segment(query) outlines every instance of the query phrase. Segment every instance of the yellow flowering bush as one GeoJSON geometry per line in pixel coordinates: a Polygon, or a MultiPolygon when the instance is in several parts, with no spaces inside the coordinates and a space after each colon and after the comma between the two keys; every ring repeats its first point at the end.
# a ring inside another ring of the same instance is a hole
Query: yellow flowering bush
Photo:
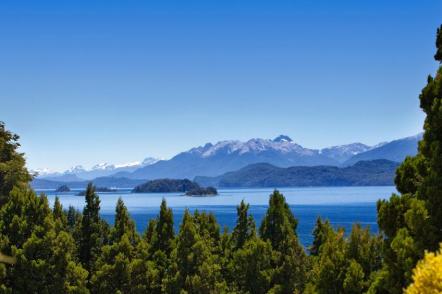
{"type": "Polygon", "coordinates": [[[442,293],[442,243],[441,245],[441,250],[435,253],[430,252],[426,252],[424,259],[419,262],[416,267],[413,271],[413,283],[406,289],[405,293],[408,294],[431,294],[442,293]]]}

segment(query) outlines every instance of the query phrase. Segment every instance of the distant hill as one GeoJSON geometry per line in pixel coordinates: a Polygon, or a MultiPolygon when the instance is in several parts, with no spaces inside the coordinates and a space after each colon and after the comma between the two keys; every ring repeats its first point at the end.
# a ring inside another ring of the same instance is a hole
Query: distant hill
{"type": "Polygon", "coordinates": [[[375,160],[373,161],[361,161],[352,166],[347,167],[323,166],[305,167],[301,166],[282,168],[266,163],[262,163],[249,165],[237,171],[229,172],[217,177],[196,177],[195,180],[198,184],[205,186],[213,186],[221,188],[234,188],[269,187],[275,188],[280,187],[326,186],[372,186],[393,185],[395,171],[399,164],[395,162],[387,160],[375,160]]]}
{"type": "Polygon", "coordinates": [[[418,143],[422,138],[422,134],[418,134],[418,135],[397,140],[395,140],[372,149],[355,155],[346,161],[345,161],[344,165],[352,165],[359,161],[366,160],[385,159],[397,162],[401,162],[408,156],[412,156],[417,155],[418,143]]]}

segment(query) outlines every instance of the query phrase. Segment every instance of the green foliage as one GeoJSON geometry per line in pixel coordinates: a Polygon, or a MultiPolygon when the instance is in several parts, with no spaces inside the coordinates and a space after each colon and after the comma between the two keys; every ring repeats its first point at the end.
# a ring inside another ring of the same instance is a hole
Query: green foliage
{"type": "Polygon", "coordinates": [[[111,231],[111,242],[118,242],[122,239],[125,234],[132,245],[135,246],[139,240],[139,237],[135,229],[135,224],[131,218],[128,211],[124,204],[123,200],[120,197],[117,202],[114,226],[111,231]]]}
{"type": "Polygon", "coordinates": [[[8,200],[9,194],[15,186],[23,188],[27,186],[28,182],[31,180],[31,176],[25,166],[25,161],[23,153],[16,152],[20,145],[18,142],[19,136],[10,132],[11,131],[6,130],[4,123],[0,121],[0,206],[4,204],[8,200]]]}
{"type": "Polygon", "coordinates": [[[381,267],[381,253],[382,239],[378,236],[371,235],[368,228],[363,228],[358,224],[354,225],[349,236],[345,239],[343,229],[333,230],[328,223],[318,220],[315,230],[315,232],[320,232],[318,240],[320,240],[320,246],[316,246],[318,254],[313,256],[313,269],[310,275],[310,281],[307,288],[310,292],[317,293],[363,293],[367,291],[372,282],[372,277],[381,267]]]}
{"type": "Polygon", "coordinates": [[[237,220],[236,225],[232,233],[232,241],[234,249],[238,249],[242,248],[247,241],[255,237],[256,232],[254,220],[252,216],[248,215],[249,204],[247,204],[242,200],[240,204],[237,208],[237,220]]]}
{"type": "Polygon", "coordinates": [[[173,214],[171,209],[167,207],[167,202],[163,199],[161,203],[159,216],[156,221],[149,224],[148,229],[148,233],[151,229],[153,231],[147,234],[151,237],[149,237],[151,246],[150,251],[151,249],[152,254],[160,250],[163,251],[169,258],[173,247],[174,234],[173,221],[173,214]]]}
{"type": "Polygon", "coordinates": [[[246,293],[267,293],[271,286],[272,278],[274,273],[272,261],[273,254],[271,246],[269,242],[265,242],[258,238],[254,237],[253,239],[249,239],[242,247],[233,254],[231,269],[234,277],[235,287],[239,292],[246,293]]]}
{"type": "Polygon", "coordinates": [[[436,46],[437,50],[435,55],[434,57],[436,61],[442,62],[442,25],[437,29],[436,46]]]}
{"type": "Polygon", "coordinates": [[[179,233],[177,237],[177,244],[173,254],[174,265],[172,267],[171,275],[166,284],[166,292],[177,293],[203,293],[222,292],[226,287],[221,275],[221,268],[217,262],[218,258],[215,254],[211,254],[211,245],[214,240],[202,238],[200,231],[207,237],[211,235],[210,229],[200,228],[195,219],[200,216],[193,217],[186,209],[182,222],[179,233]]]}
{"type": "MultiPolygon", "coordinates": [[[[411,281],[412,271],[418,260],[422,258],[425,250],[435,251],[442,240],[442,108],[442,83],[441,79],[442,67],[439,68],[435,78],[429,76],[426,85],[420,95],[420,106],[426,115],[423,138],[419,145],[419,151],[415,157],[406,159],[402,165],[398,168],[395,182],[398,190],[403,195],[394,195],[388,200],[378,201],[378,224],[385,237],[384,245],[383,268],[378,274],[370,290],[372,292],[379,292],[400,293],[411,281]]],[[[442,27],[437,31],[435,60],[441,62],[442,32],[442,27]]]]}
{"type": "Polygon", "coordinates": [[[76,260],[76,245],[72,235],[65,231],[56,228],[57,220],[49,207],[45,196],[36,196],[33,191],[15,188],[11,193],[9,198],[0,211],[0,221],[1,251],[16,258],[16,265],[3,267],[2,289],[12,289],[18,293],[88,293],[86,286],[87,273],[76,260]]]}
{"type": "Polygon", "coordinates": [[[263,240],[270,242],[274,252],[273,261],[274,272],[272,278],[272,285],[271,292],[276,293],[292,293],[296,290],[302,290],[305,284],[306,276],[309,265],[304,250],[299,243],[296,234],[297,221],[293,215],[284,197],[279,191],[275,190],[270,196],[268,209],[266,214],[263,219],[260,229],[260,235],[263,240]]]}
{"type": "Polygon", "coordinates": [[[86,203],[83,212],[80,229],[79,252],[79,257],[82,264],[89,271],[90,275],[94,268],[94,264],[100,255],[101,248],[105,243],[105,231],[99,215],[100,205],[100,201],[98,196],[95,192],[93,185],[89,184],[87,188],[85,197],[86,203]]]}
{"type": "Polygon", "coordinates": [[[324,244],[327,239],[327,237],[331,234],[333,229],[332,228],[328,220],[324,222],[322,221],[320,217],[318,217],[316,223],[313,233],[313,242],[311,247],[310,248],[310,255],[315,256],[319,255],[320,247],[324,244]]]}
{"type": "Polygon", "coordinates": [[[269,207],[260,227],[260,235],[264,240],[268,240],[271,242],[273,249],[280,250],[282,245],[283,245],[287,235],[296,235],[297,222],[290,210],[289,206],[286,202],[284,197],[279,191],[275,190],[270,196],[269,203],[269,207]]]}

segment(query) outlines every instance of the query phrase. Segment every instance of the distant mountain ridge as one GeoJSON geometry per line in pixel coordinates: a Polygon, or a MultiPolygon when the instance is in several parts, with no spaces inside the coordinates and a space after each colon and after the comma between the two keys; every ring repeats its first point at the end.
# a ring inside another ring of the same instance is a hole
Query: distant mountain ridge
{"type": "Polygon", "coordinates": [[[407,156],[416,154],[418,142],[423,135],[418,135],[371,146],[360,143],[355,143],[330,147],[321,149],[314,149],[306,148],[296,143],[288,135],[281,135],[272,140],[256,138],[244,142],[236,140],[221,141],[214,144],[210,143],[180,153],[168,160],[157,160],[153,158],[149,158],[144,161],[125,165],[99,164],[88,170],[78,166],[62,173],[54,174],[45,173],[37,178],[58,181],[77,181],[90,180],[100,177],[107,177],[150,180],[165,178],[193,178],[197,176],[217,176],[231,171],[235,171],[251,164],[260,163],[267,163],[279,167],[306,166],[350,166],[362,160],[368,161],[378,159],[385,159],[400,162],[407,156]]]}
{"type": "Polygon", "coordinates": [[[75,166],[63,172],[52,172],[46,169],[39,170],[33,171],[38,174],[38,179],[44,179],[53,181],[68,182],[91,180],[96,178],[101,177],[111,176],[119,172],[132,172],[142,167],[156,163],[158,159],[151,157],[149,157],[140,162],[133,162],[122,164],[116,164],[102,163],[94,165],[91,169],[87,169],[80,165],[75,166]]]}
{"type": "Polygon", "coordinates": [[[420,134],[396,140],[386,143],[379,144],[379,146],[353,156],[344,162],[346,166],[355,164],[357,162],[365,160],[387,159],[393,161],[397,162],[401,162],[408,156],[414,156],[417,152],[419,142],[422,138],[423,134],[421,132],[420,134]]]}
{"type": "Polygon", "coordinates": [[[261,163],[249,165],[237,171],[231,172],[215,177],[196,177],[195,180],[198,184],[208,186],[214,186],[220,188],[254,188],[269,187],[273,188],[284,187],[327,186],[376,186],[393,185],[395,171],[399,163],[387,160],[374,160],[372,161],[361,161],[352,166],[346,167],[324,166],[316,166],[310,167],[304,166],[300,166],[284,168],[277,167],[267,163],[261,163]]]}
{"type": "Polygon", "coordinates": [[[368,150],[370,147],[360,143],[332,147],[321,150],[305,148],[295,142],[289,137],[285,135],[281,135],[272,140],[268,139],[251,139],[245,142],[235,140],[221,141],[214,144],[208,143],[203,146],[196,147],[184,152],[180,153],[169,160],[160,161],[152,165],[147,166],[130,173],[120,173],[115,175],[138,179],[177,178],[191,178],[202,175],[209,176],[215,176],[227,172],[239,169],[250,164],[266,162],[280,167],[299,166],[334,165],[339,165],[344,161],[361,152],[368,150]]]}

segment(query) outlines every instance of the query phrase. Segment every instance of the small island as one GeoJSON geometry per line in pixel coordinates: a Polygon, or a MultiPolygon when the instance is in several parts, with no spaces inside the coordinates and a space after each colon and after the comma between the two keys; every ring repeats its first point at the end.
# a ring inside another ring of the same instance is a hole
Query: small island
{"type": "MultiPolygon", "coordinates": [[[[95,190],[95,192],[110,193],[115,192],[118,190],[106,187],[96,187],[95,190]]],[[[84,190],[82,191],[81,191],[76,195],[79,196],[85,196],[86,191],[84,190]]]]}
{"type": "Polygon", "coordinates": [[[167,193],[182,192],[186,192],[194,189],[201,188],[198,184],[188,179],[158,179],[156,180],[150,180],[145,183],[135,187],[132,191],[134,193],[167,193]]]}
{"type": "Polygon", "coordinates": [[[66,185],[62,185],[58,187],[55,191],[55,192],[60,193],[70,192],[71,191],[70,188],[66,185]]]}
{"type": "Polygon", "coordinates": [[[200,187],[200,188],[190,190],[186,192],[186,196],[198,196],[196,197],[205,196],[214,196],[218,195],[217,189],[213,187],[209,187],[205,188],[200,187]]]}
{"type": "Polygon", "coordinates": [[[134,193],[174,193],[181,192],[188,196],[213,196],[218,194],[216,189],[212,187],[203,188],[199,184],[188,179],[158,179],[149,181],[141,185],[135,187],[132,191],[134,193]]]}

